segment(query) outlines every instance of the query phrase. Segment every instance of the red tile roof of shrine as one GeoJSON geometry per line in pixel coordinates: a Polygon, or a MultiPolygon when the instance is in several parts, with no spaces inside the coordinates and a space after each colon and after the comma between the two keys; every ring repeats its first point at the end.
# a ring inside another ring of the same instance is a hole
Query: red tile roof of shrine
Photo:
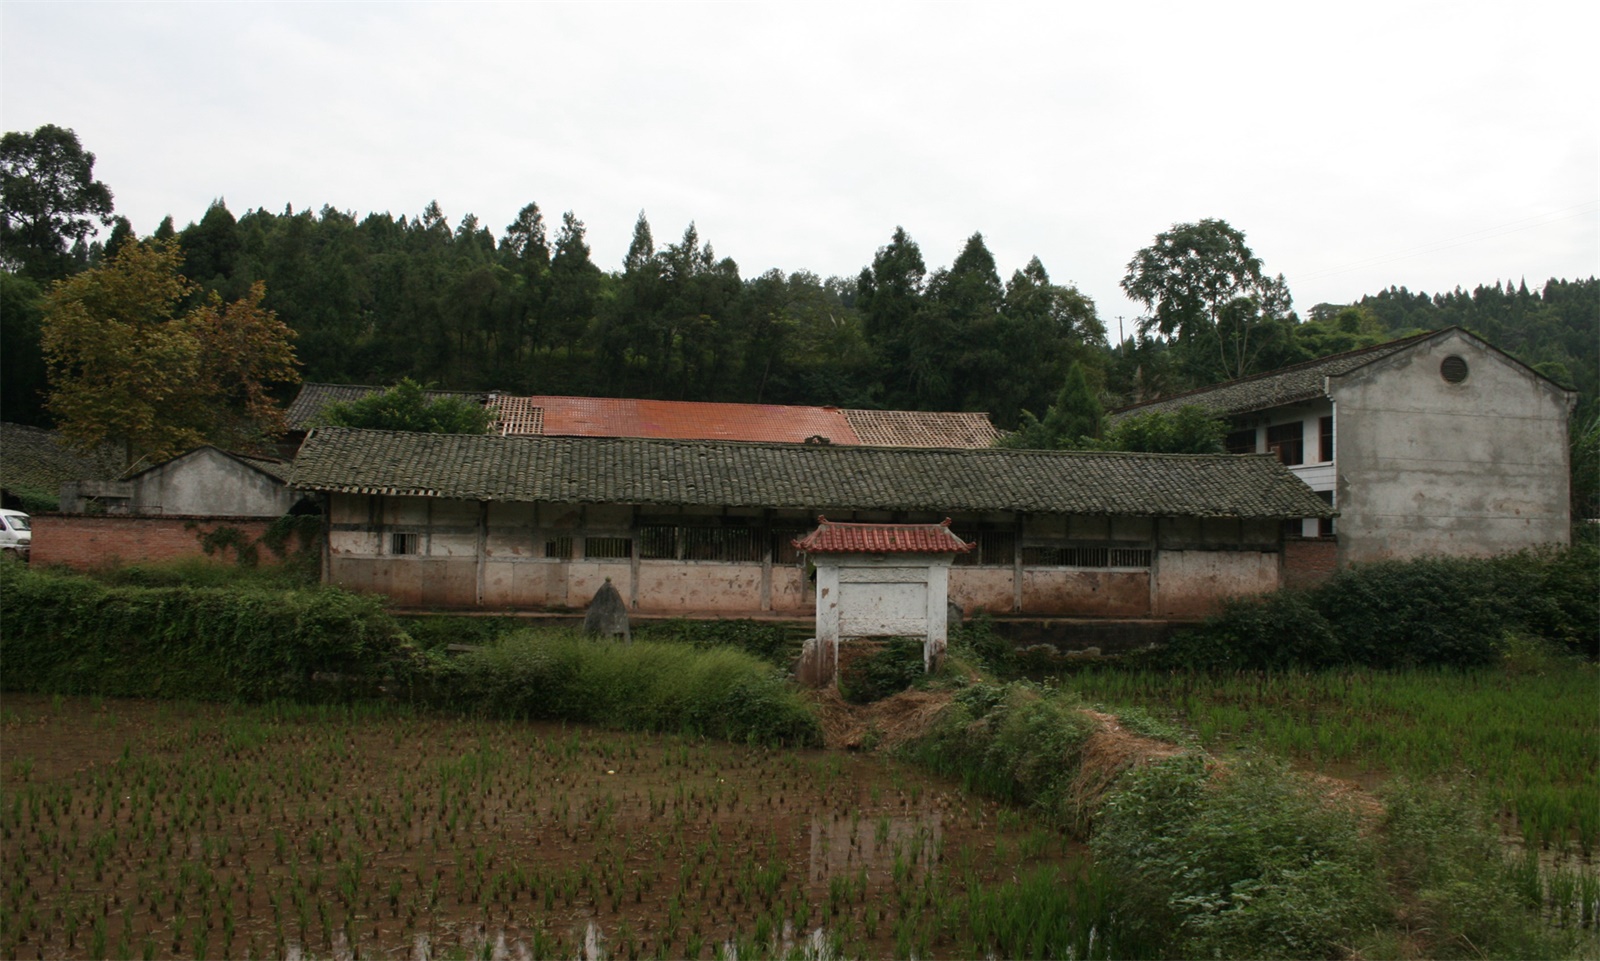
{"type": "Polygon", "coordinates": [[[835,523],[820,516],[818,529],[792,543],[799,550],[812,553],[965,553],[974,547],[950,531],[948,519],[939,524],[835,523]]]}

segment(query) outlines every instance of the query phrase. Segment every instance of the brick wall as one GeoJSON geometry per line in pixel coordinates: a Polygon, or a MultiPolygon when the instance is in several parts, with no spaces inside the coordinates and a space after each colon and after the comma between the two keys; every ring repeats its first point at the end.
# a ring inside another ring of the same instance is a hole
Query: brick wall
{"type": "Polygon", "coordinates": [[[1334,538],[1317,538],[1313,539],[1285,539],[1283,546],[1283,587],[1288,588],[1308,588],[1316,586],[1331,577],[1337,568],[1338,544],[1334,538]]]}
{"type": "MultiPolygon", "coordinates": [[[[31,564],[61,564],[78,570],[139,563],[163,562],[196,556],[219,563],[235,563],[235,551],[227,547],[208,557],[201,548],[200,537],[220,526],[236,527],[253,542],[258,541],[271,524],[272,520],[183,516],[32,514],[33,537],[30,555],[31,564]]],[[[278,563],[278,557],[263,546],[257,549],[261,564],[278,563]]]]}

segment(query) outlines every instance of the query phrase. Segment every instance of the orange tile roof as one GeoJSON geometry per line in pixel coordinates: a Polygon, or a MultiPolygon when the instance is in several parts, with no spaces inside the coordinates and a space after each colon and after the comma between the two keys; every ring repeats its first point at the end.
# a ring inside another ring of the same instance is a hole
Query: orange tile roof
{"type": "Polygon", "coordinates": [[[950,519],[938,524],[829,523],[825,517],[819,517],[817,530],[792,542],[794,547],[807,553],[966,553],[975,545],[963,541],[949,529],[950,519]]]}
{"type": "Polygon", "coordinates": [[[584,397],[534,396],[515,399],[521,409],[542,408],[542,429],[530,430],[505,429],[507,434],[538,433],[548,436],[613,437],[692,440],[721,440],[781,443],[802,443],[819,436],[831,444],[855,446],[862,443],[839,408],[584,397]]]}
{"type": "Polygon", "coordinates": [[[961,412],[887,411],[850,409],[842,412],[862,444],[881,446],[977,448],[992,446],[1001,435],[984,413],[961,412]]]}
{"type": "MultiPolygon", "coordinates": [[[[801,444],[821,440],[832,446],[867,446],[970,449],[991,447],[1000,434],[984,413],[962,412],[881,411],[830,407],[513,394],[501,392],[427,391],[428,398],[459,397],[496,409],[493,432],[506,436],[601,437],[801,444]]],[[[355,400],[380,392],[381,388],[350,385],[305,384],[286,414],[293,429],[308,430],[327,403],[355,400]]]]}

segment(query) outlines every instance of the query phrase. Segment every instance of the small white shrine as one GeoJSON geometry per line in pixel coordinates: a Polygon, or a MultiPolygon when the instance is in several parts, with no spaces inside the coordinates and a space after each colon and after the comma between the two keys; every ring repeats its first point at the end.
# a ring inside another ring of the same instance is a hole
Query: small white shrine
{"type": "Polygon", "coordinates": [[[792,544],[807,555],[816,570],[816,642],[802,662],[801,678],[819,687],[834,681],[838,676],[840,643],[848,640],[897,637],[923,638],[925,670],[932,670],[943,656],[947,641],[949,569],[956,555],[973,549],[950,530],[950,519],[938,524],[835,523],[819,516],[817,529],[792,544]]]}

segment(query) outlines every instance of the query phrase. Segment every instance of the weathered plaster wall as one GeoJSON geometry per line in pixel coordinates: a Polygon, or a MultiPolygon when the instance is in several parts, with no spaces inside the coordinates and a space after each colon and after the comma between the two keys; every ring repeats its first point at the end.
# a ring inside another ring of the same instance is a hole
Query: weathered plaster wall
{"type": "Polygon", "coordinates": [[[653,613],[739,613],[760,610],[763,565],[655,560],[646,560],[639,563],[639,611],[653,613]]]}
{"type": "MultiPolygon", "coordinates": [[[[586,546],[595,537],[637,538],[630,508],[613,506],[488,504],[339,495],[330,497],[329,578],[352,589],[390,593],[401,603],[415,606],[583,609],[609,577],[632,609],[641,613],[734,616],[768,613],[812,616],[818,592],[827,591],[835,605],[843,592],[865,598],[853,623],[844,623],[843,631],[871,635],[920,633],[909,612],[927,609],[934,595],[890,580],[826,584],[820,565],[814,588],[801,562],[737,562],[585,557],[586,546]],[[416,554],[395,554],[395,533],[416,534],[416,554]]],[[[1262,520],[1028,517],[1020,528],[1014,562],[1031,546],[1069,541],[1160,558],[1155,567],[967,566],[948,568],[936,603],[955,600],[966,613],[1068,617],[1193,616],[1213,608],[1218,597],[1275,588],[1278,568],[1278,523],[1262,520]]]]}
{"type": "Polygon", "coordinates": [[[993,614],[1009,614],[1015,606],[1016,581],[1014,568],[952,566],[949,577],[949,597],[968,616],[981,610],[993,614]]]}
{"type": "Polygon", "coordinates": [[[1276,552],[1237,550],[1161,550],[1156,559],[1156,584],[1153,614],[1159,617],[1201,617],[1215,612],[1226,598],[1263,593],[1277,589],[1280,582],[1280,558],[1276,552]]]}
{"type": "Polygon", "coordinates": [[[1148,571],[1100,571],[1049,569],[1028,569],[1022,573],[1022,610],[1032,615],[1115,616],[1145,616],[1151,611],[1150,576],[1148,571]]]}
{"type": "Polygon", "coordinates": [[[247,466],[215,449],[202,448],[135,476],[130,482],[133,492],[131,509],[137,513],[178,515],[276,518],[288,512],[296,496],[279,480],[247,466]]]}
{"type": "Polygon", "coordinates": [[[770,594],[772,611],[810,616],[814,611],[814,594],[803,568],[799,564],[773,565],[771,573],[771,587],[770,594]]]}
{"type": "Polygon", "coordinates": [[[1519,364],[1456,333],[1417,346],[1331,381],[1338,422],[1338,529],[1341,564],[1431,554],[1486,555],[1569,540],[1568,395],[1519,364]],[[1452,384],[1441,375],[1441,363],[1452,354],[1467,361],[1468,377],[1452,384]]]}

